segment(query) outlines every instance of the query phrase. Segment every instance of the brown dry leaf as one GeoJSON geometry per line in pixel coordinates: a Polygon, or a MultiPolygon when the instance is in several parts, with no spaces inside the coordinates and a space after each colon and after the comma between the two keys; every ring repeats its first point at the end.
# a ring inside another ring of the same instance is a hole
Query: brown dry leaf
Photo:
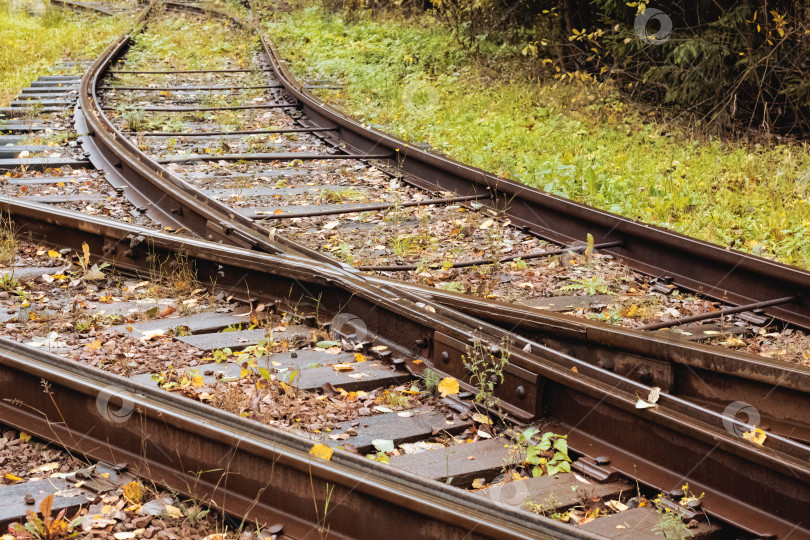
{"type": "Polygon", "coordinates": [[[333,449],[325,445],[319,443],[313,446],[309,453],[315,457],[329,461],[334,453],[333,449]]]}
{"type": "Polygon", "coordinates": [[[455,378],[451,377],[447,377],[442,380],[438,386],[438,390],[443,398],[447,396],[447,395],[456,394],[459,392],[459,383],[455,378]]]}
{"type": "Polygon", "coordinates": [[[160,312],[160,317],[166,317],[170,315],[176,311],[176,307],[169,305],[160,312]]]}

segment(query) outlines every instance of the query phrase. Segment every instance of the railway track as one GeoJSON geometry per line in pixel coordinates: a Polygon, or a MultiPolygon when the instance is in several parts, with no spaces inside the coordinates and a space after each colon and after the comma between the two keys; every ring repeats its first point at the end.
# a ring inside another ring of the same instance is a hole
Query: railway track
{"type": "MultiPolygon", "coordinates": [[[[41,244],[68,250],[59,257],[34,256],[31,264],[65,264],[84,288],[90,261],[107,262],[128,275],[193,280],[225,293],[218,298],[143,298],[136,283],[112,275],[82,291],[81,320],[65,320],[68,298],[41,284],[27,287],[52,303],[9,334],[18,340],[34,336],[63,356],[132,377],[127,380],[3,341],[3,421],[102,460],[127,463],[161,483],[237,513],[285,525],[284,533],[296,538],[320,533],[368,538],[393,519],[431,536],[475,534],[505,537],[655,535],[651,528],[663,522],[651,501],[682,515],[698,535],[780,536],[802,534],[801,509],[807,502],[807,369],[642,331],[631,331],[488,299],[486,288],[467,296],[420,284],[419,273],[463,272],[495,259],[520,279],[550,274],[549,255],[562,267],[593,273],[593,266],[633,280],[634,288],[672,293],[672,287],[638,274],[611,258],[608,242],[550,244],[524,228],[510,228],[511,206],[487,213],[500,197],[482,189],[421,189],[407,158],[385,163],[385,154],[342,147],[345,141],[358,144],[344,128],[312,126],[316,113],[293,119],[304,100],[284,84],[284,67],[271,61],[259,70],[275,68],[276,80],[257,79],[254,67],[230,66],[207,69],[142,69],[119,62],[131,44],[129,36],[113,45],[82,77],[77,125],[92,160],[116,189],[105,200],[126,195],[137,217],[145,215],[172,229],[173,235],[9,198],[3,208],[30,237],[28,249],[41,244]],[[400,233],[368,260],[336,262],[322,246],[334,236],[357,250],[364,223],[372,233],[456,221],[454,211],[470,234],[437,231],[439,244],[473,246],[480,260],[446,259],[430,240],[417,258],[410,249],[392,250],[400,233]],[[227,151],[161,154],[165,132],[137,133],[131,141],[106,122],[105,113],[133,114],[132,104],[114,101],[122,91],[138,97],[141,112],[198,116],[191,141],[214,137],[225,142],[227,151]],[[528,476],[521,453],[538,441],[522,441],[517,433],[531,422],[545,433],[566,434],[575,474],[528,476]],[[246,77],[257,92],[249,105],[225,105],[206,93],[234,88],[231,77],[246,77]],[[255,136],[295,135],[298,140],[271,141],[280,152],[245,152],[244,130],[255,136]],[[225,110],[246,129],[222,129],[221,122],[206,122],[200,109],[225,110]],[[766,421],[742,423],[727,408],[743,399],[766,421]],[[461,385],[440,400],[426,370],[461,385]],[[104,81],[102,67],[115,65],[113,78],[161,77],[164,83],[104,81]],[[301,423],[270,406],[286,400],[305,409],[301,423]],[[314,444],[350,450],[333,454],[329,464],[310,454],[314,444]],[[146,105],[143,95],[180,93],[193,98],[146,105]],[[128,422],[113,422],[98,402],[121,404],[128,422]],[[637,409],[638,397],[649,397],[652,385],[665,390],[653,407],[637,409]],[[764,447],[744,440],[742,434],[764,426],[768,432],[764,447]],[[281,479],[253,474],[270,458],[281,479]],[[332,488],[341,502],[325,520],[332,488]],[[286,133],[254,133],[270,121],[286,133]],[[370,273],[407,273],[404,281],[378,277],[370,273]],[[213,402],[218,391],[233,396],[233,403],[213,402]],[[57,391],[36,393],[41,377],[57,391]],[[526,512],[526,504],[537,512],[569,521],[551,520],[526,512]],[[65,335],[40,334],[61,323],[65,335]],[[106,306],[120,318],[96,317],[106,306]],[[333,219],[364,214],[369,221],[333,219]],[[246,205],[239,193],[255,189],[246,205]],[[150,351],[156,337],[164,350],[150,351]],[[308,186],[302,175],[321,179],[308,186]],[[475,376],[483,368],[495,379],[475,376]],[[545,258],[525,256],[543,250],[545,258]]],[[[765,269],[766,263],[749,258],[739,267],[765,269]]],[[[802,277],[799,271],[783,269],[783,282],[802,277]]],[[[53,272],[41,281],[64,282],[65,275],[53,272]]],[[[168,3],[171,9],[195,12],[198,8],[168,3]]],[[[797,325],[801,313],[783,317],[797,325]]]]}

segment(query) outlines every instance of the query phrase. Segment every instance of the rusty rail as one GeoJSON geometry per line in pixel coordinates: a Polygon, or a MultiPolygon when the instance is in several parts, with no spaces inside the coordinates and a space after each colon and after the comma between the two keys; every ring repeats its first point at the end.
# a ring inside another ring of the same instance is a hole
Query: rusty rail
{"type": "Polygon", "coordinates": [[[586,457],[611,456],[611,468],[657,489],[672,490],[685,482],[709,494],[702,505],[708,514],[759,536],[785,535],[803,522],[803,509],[810,501],[810,448],[773,433],[763,448],[741,438],[740,434],[753,428],[736,420],[664,393],[654,409],[636,409],[637,396],[646,396],[650,387],[598,368],[529,340],[410,294],[377,287],[330,266],[294,255],[273,255],[145,230],[69,211],[52,211],[35,204],[6,201],[1,205],[23,229],[38,238],[59,238],[59,246],[79,249],[87,241],[93,255],[124,271],[135,272],[148,267],[147,255],[163,256],[180,250],[190,254],[201,280],[232,284],[228,293],[247,298],[248,289],[253,299],[316,311],[321,315],[348,312],[366,323],[368,334],[389,347],[395,357],[404,357],[415,372],[428,365],[442,374],[456,376],[465,388],[472,388],[461,360],[472,340],[494,349],[503,340],[510,342],[510,361],[503,383],[495,391],[505,412],[524,421],[538,415],[557,420],[563,433],[568,433],[572,449],[586,457]],[[410,361],[415,357],[423,359],[419,366],[410,361]]]}
{"type": "Polygon", "coordinates": [[[397,160],[389,163],[404,175],[404,180],[417,187],[450,191],[459,195],[473,195],[489,188],[493,197],[479,202],[504,213],[516,225],[537,236],[562,245],[570,245],[592,234],[597,243],[621,242],[614,247],[603,250],[635,269],[687,290],[695,291],[712,298],[737,305],[751,304],[792,296],[794,301],[768,307],[766,313],[805,328],[810,328],[810,273],[793,267],[712,244],[565,199],[415,147],[397,138],[365,126],[316,98],[291,72],[278,49],[260,32],[264,49],[271,62],[275,78],[284,85],[289,95],[297,101],[313,127],[333,128],[336,136],[357,152],[398,151],[397,160]]]}

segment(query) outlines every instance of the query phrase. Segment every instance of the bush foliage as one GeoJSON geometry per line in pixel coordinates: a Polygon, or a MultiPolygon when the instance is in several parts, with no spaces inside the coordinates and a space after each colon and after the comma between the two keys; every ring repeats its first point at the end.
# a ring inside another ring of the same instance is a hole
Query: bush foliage
{"type": "Polygon", "coordinates": [[[542,70],[557,78],[573,77],[617,82],[624,91],[651,102],[669,104],[694,114],[716,128],[741,132],[752,130],[767,134],[779,133],[802,137],[810,136],[810,74],[808,70],[810,27],[810,0],[715,0],[636,2],[613,0],[327,0],[330,7],[355,15],[377,9],[431,12],[451,27],[458,42],[475,51],[483,41],[513,45],[542,70]]]}

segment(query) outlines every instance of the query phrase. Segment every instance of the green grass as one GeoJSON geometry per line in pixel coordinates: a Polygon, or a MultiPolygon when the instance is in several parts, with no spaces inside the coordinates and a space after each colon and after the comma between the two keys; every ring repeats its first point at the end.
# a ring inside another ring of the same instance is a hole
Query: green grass
{"type": "Polygon", "coordinates": [[[90,60],[96,57],[113,39],[127,30],[129,23],[122,17],[104,17],[66,12],[53,8],[42,18],[10,14],[5,5],[0,5],[0,104],[7,104],[25,87],[40,75],[47,74],[48,69],[70,54],[70,60],[90,60]]]}
{"type": "Polygon", "coordinates": [[[173,13],[150,23],[146,31],[137,35],[126,59],[127,69],[137,70],[161,67],[180,70],[239,68],[246,68],[251,66],[252,47],[259,41],[246,33],[214,19],[209,20],[194,16],[173,13]]]}
{"type": "Polygon", "coordinates": [[[299,77],[343,82],[346,90],[321,92],[320,96],[370,125],[381,128],[411,142],[424,142],[451,157],[541,189],[583,203],[719,244],[810,269],[810,185],[805,188],[802,177],[810,184],[810,148],[805,144],[753,145],[720,140],[673,121],[660,120],[662,114],[648,115],[608,85],[529,77],[529,61],[514,48],[483,44],[486,62],[458,47],[450,33],[429,19],[373,21],[365,18],[350,22],[312,6],[289,13],[277,13],[264,24],[299,77]]]}

